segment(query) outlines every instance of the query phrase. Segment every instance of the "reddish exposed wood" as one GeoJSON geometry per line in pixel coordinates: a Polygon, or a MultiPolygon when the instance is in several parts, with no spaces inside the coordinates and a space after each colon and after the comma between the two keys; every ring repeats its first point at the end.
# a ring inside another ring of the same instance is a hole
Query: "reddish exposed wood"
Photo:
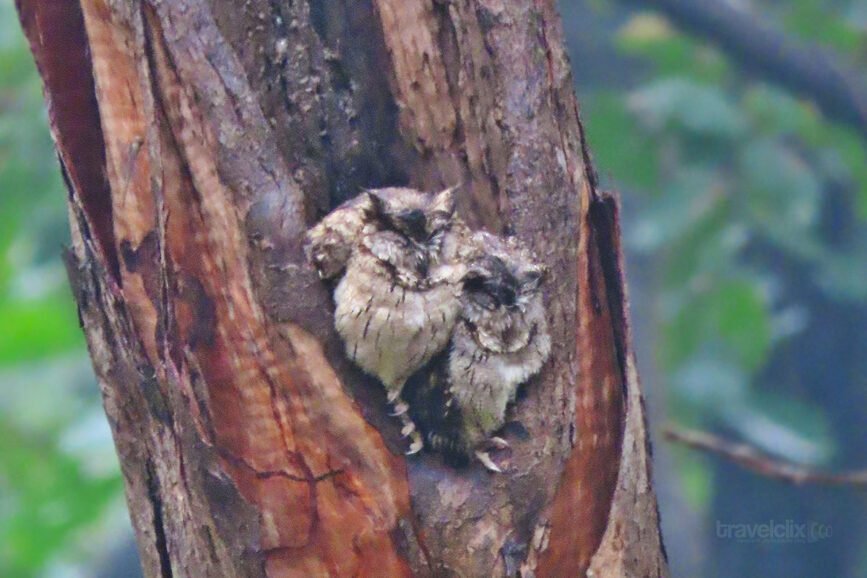
{"type": "Polygon", "coordinates": [[[629,317],[629,302],[627,293],[618,201],[612,194],[601,194],[590,210],[605,278],[608,301],[612,314],[617,357],[622,377],[622,395],[623,413],[621,447],[617,476],[605,533],[591,561],[587,576],[668,576],[666,556],[659,529],[659,515],[652,483],[650,440],[647,429],[645,409],[636,367],[629,317]]]}
{"type": "Polygon", "coordinates": [[[116,276],[118,264],[113,241],[111,203],[108,184],[105,177],[105,149],[88,53],[88,40],[83,25],[81,9],[78,2],[57,2],[50,0],[16,0],[16,6],[44,85],[50,124],[55,128],[52,132],[65,177],[86,209],[85,218],[96,244],[96,248],[110,264],[110,269],[116,276]]]}
{"type": "Polygon", "coordinates": [[[140,261],[155,259],[157,244],[155,230],[157,215],[150,180],[150,158],[142,149],[147,147],[147,123],[136,57],[141,48],[137,46],[133,30],[114,20],[105,0],[81,0],[89,47],[106,157],[106,172],[111,191],[114,249],[120,256],[120,280],[130,312],[151,363],[156,368],[160,367],[156,340],[158,286],[156,272],[140,261]]]}
{"type": "Polygon", "coordinates": [[[559,489],[551,504],[547,530],[548,550],[539,557],[538,576],[558,576],[563,568],[573,567],[580,576],[586,571],[607,527],[612,497],[617,479],[623,427],[625,367],[622,363],[622,354],[626,345],[614,327],[623,324],[621,281],[620,276],[607,273],[604,263],[619,263],[619,254],[610,247],[611,225],[598,217],[605,214],[604,200],[595,198],[595,192],[586,194],[585,223],[579,249],[579,305],[577,354],[580,360],[576,414],[576,446],[566,464],[559,489]]]}
{"type": "MultiPolygon", "coordinates": [[[[287,4],[250,0],[241,8],[229,0],[80,0],[83,14],[62,38],[88,38],[90,59],[78,58],[63,76],[92,93],[64,93],[53,80],[53,49],[33,40],[59,16],[37,1],[20,3],[23,23],[42,65],[47,95],[56,110],[83,110],[99,132],[68,160],[80,174],[105,174],[108,187],[92,188],[72,178],[73,249],[71,275],[124,471],[131,510],[147,575],[402,576],[576,575],[590,564],[629,576],[664,575],[640,396],[631,360],[616,209],[611,198],[596,193],[553,2],[538,0],[312,0],[287,4]],[[459,210],[470,223],[518,236],[533,247],[552,269],[546,296],[554,348],[551,361],[516,407],[509,471],[494,477],[478,467],[455,471],[430,454],[406,460],[395,421],[386,415],[382,389],[348,363],[332,326],[328,291],[301,259],[301,238],[310,221],[362,187],[406,182],[427,190],[463,182],[459,210]],[[623,525],[638,510],[641,527],[623,525]]],[[[56,113],[51,123],[62,157],[70,126],[56,113]]]]}

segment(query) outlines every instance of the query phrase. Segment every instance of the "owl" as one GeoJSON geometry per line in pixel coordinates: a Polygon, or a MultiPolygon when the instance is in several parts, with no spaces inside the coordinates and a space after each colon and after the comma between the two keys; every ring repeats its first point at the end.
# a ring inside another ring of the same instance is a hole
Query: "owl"
{"type": "MultiPolygon", "coordinates": [[[[413,190],[398,188],[365,192],[366,199],[361,204],[364,223],[353,241],[345,265],[345,271],[334,292],[335,326],[344,343],[348,356],[366,372],[378,378],[386,389],[389,402],[395,404],[395,413],[403,422],[403,434],[412,438],[409,454],[418,452],[422,446],[421,438],[407,414],[407,406],[401,399],[401,391],[407,378],[428,362],[448,344],[460,307],[456,280],[461,274],[461,261],[458,257],[466,244],[461,239],[469,236],[464,226],[455,216],[454,190],[448,189],[433,196],[413,190]]],[[[338,268],[341,257],[328,265],[328,272],[338,268]]],[[[333,238],[344,236],[342,228],[333,238]]],[[[331,246],[342,246],[343,240],[331,246]]]]}
{"type": "Polygon", "coordinates": [[[472,237],[478,253],[469,263],[460,280],[460,313],[452,334],[449,347],[408,383],[406,395],[410,416],[420,427],[428,446],[443,453],[447,461],[455,465],[465,464],[474,455],[491,471],[501,472],[489,454],[490,449],[508,447],[507,441],[494,435],[505,423],[507,407],[514,401],[519,387],[540,371],[550,354],[551,344],[541,291],[546,269],[534,260],[531,254],[513,239],[503,239],[481,231],[472,237]]]}

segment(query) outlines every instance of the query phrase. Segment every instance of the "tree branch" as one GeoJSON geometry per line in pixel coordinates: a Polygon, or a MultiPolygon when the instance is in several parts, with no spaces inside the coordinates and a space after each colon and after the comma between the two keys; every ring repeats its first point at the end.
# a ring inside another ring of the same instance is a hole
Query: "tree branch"
{"type": "Polygon", "coordinates": [[[710,40],[722,51],[745,68],[758,76],[814,103],[828,118],[856,128],[867,141],[867,89],[861,79],[861,75],[848,63],[841,62],[839,56],[820,46],[795,40],[757,19],[752,15],[737,9],[727,3],[713,0],[625,0],[626,2],[660,11],[685,31],[710,40]]]}
{"type": "Polygon", "coordinates": [[[867,470],[863,470],[841,473],[833,473],[818,471],[806,466],[779,461],[744,443],[735,443],[708,433],[669,426],[662,431],[666,440],[685,445],[691,448],[720,455],[742,467],[764,476],[797,485],[813,484],[841,486],[867,487],[867,470]]]}

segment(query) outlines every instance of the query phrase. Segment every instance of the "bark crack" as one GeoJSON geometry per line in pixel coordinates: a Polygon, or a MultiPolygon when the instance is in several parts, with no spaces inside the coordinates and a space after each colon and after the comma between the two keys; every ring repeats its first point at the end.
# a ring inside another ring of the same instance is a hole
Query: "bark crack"
{"type": "Polygon", "coordinates": [[[170,554],[168,546],[164,524],[163,509],[163,502],[160,494],[159,481],[153,463],[149,458],[146,463],[146,475],[147,495],[152,508],[154,535],[154,546],[159,560],[160,568],[160,575],[164,578],[173,578],[173,573],[170,554]]]}

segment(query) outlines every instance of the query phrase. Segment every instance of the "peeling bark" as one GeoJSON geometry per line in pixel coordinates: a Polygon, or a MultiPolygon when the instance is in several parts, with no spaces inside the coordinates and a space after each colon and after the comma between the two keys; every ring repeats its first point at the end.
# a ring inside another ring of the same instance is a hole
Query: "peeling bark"
{"type": "Polygon", "coordinates": [[[577,576],[662,576],[667,574],[659,533],[642,402],[631,351],[616,202],[596,190],[554,5],[548,0],[311,0],[294,2],[207,0],[18,0],[19,13],[44,81],[53,133],[67,181],[74,243],[66,259],[125,477],[127,496],[147,576],[577,576]],[[477,466],[456,472],[431,454],[406,459],[396,423],[386,415],[383,389],[348,363],[332,326],[330,295],[301,257],[305,227],[363,187],[405,184],[429,190],[462,183],[459,211],[471,225],[518,236],[540,254],[553,273],[546,296],[554,348],[551,361],[518,404],[510,437],[514,449],[507,474],[493,477],[477,466]]]}

